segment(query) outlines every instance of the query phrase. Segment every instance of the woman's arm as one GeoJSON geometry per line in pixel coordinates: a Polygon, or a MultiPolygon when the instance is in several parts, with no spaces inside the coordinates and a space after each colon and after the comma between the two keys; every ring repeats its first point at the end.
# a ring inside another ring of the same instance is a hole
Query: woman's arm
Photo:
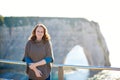
{"type": "Polygon", "coordinates": [[[46,57],[46,58],[41,60],[41,61],[34,63],[33,64],[34,67],[41,66],[49,63],[53,61],[51,57],[46,57]]]}
{"type": "Polygon", "coordinates": [[[32,67],[30,67],[31,69],[37,67],[37,66],[41,66],[49,63],[52,62],[52,58],[50,57],[46,57],[46,58],[38,62],[34,63],[33,62],[30,66],[32,67]]]}

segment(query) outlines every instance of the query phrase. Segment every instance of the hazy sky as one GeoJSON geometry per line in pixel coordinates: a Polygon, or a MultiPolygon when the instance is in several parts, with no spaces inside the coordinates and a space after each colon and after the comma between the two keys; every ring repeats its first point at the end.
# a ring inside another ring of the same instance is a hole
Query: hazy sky
{"type": "Polygon", "coordinates": [[[120,24],[120,4],[119,0],[0,0],[0,15],[5,16],[31,16],[48,17],[72,17],[85,18],[91,21],[92,20],[99,23],[101,31],[106,41],[110,54],[110,59],[113,67],[114,66],[120,66],[120,63],[117,63],[119,59],[120,62],[120,43],[120,38],[119,33],[120,35],[120,28],[119,30],[120,24]]]}

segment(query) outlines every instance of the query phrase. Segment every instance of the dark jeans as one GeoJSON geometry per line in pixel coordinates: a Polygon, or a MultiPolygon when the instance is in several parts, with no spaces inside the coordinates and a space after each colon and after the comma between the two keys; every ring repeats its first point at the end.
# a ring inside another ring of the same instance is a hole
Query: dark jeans
{"type": "Polygon", "coordinates": [[[45,80],[50,80],[50,74],[49,77],[45,80]]]}
{"type": "MultiPolygon", "coordinates": [[[[50,80],[50,74],[49,77],[45,80],[50,80]]],[[[31,80],[33,79],[28,79],[31,80]]]]}

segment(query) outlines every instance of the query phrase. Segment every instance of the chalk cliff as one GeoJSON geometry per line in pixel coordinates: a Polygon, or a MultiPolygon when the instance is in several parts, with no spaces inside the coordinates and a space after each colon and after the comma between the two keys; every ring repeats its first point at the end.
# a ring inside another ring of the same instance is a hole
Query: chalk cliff
{"type": "MultiPolygon", "coordinates": [[[[89,65],[102,66],[110,66],[109,56],[109,52],[104,38],[100,30],[100,27],[98,23],[93,21],[88,21],[87,19],[79,18],[39,18],[36,23],[39,22],[40,22],[46,25],[50,34],[52,39],[51,38],[52,43],[55,60],[54,64],[55,63],[62,64],[68,52],[76,45],[80,45],[84,48],[85,54],[88,60],[89,64],[89,65]]],[[[0,58],[3,59],[18,60],[22,60],[24,52],[24,48],[27,40],[34,26],[35,25],[28,25],[7,27],[7,26],[0,27],[0,58]]],[[[35,22],[34,19],[33,22],[35,22]]],[[[20,21],[21,23],[23,22],[21,21],[20,21]]]]}

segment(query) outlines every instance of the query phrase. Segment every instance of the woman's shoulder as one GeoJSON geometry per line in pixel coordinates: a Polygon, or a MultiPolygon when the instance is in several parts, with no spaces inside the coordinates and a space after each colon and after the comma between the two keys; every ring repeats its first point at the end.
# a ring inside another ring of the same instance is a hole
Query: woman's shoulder
{"type": "Polygon", "coordinates": [[[47,44],[51,43],[51,41],[49,40],[47,40],[46,43],[47,44]]]}
{"type": "Polygon", "coordinates": [[[52,45],[52,43],[49,39],[48,42],[47,40],[45,44],[48,45],[52,45]]]}
{"type": "Polygon", "coordinates": [[[27,43],[28,44],[32,44],[34,42],[32,40],[28,40],[27,43]]]}

